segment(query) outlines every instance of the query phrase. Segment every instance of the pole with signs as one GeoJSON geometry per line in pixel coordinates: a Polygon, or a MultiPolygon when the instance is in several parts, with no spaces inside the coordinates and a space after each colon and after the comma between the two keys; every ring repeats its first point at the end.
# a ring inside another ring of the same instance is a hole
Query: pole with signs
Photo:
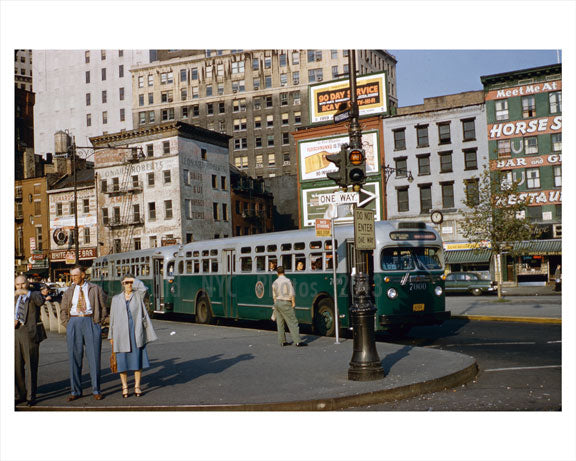
{"type": "MultiPolygon", "coordinates": [[[[335,323],[335,338],[336,336],[335,344],[340,344],[339,339],[339,320],[338,299],[337,297],[338,291],[336,259],[335,240],[334,223],[335,216],[332,215],[329,220],[327,219],[316,219],[316,237],[324,237],[328,236],[324,231],[326,223],[324,222],[329,221],[329,229],[332,245],[332,258],[333,280],[334,315],[335,323]]],[[[337,209],[335,206],[334,210],[337,214],[337,209]]]]}

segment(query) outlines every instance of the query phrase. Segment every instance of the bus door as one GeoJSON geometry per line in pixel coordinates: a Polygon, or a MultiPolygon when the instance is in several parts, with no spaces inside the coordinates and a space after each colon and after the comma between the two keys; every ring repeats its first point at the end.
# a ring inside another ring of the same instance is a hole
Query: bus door
{"type": "Polygon", "coordinates": [[[164,264],[162,258],[158,258],[152,257],[152,273],[153,287],[154,303],[153,308],[154,312],[163,312],[164,310],[163,301],[164,303],[164,286],[163,282],[164,264]]]}
{"type": "Polygon", "coordinates": [[[224,307],[224,316],[232,318],[238,318],[238,311],[236,299],[236,287],[234,275],[236,271],[235,249],[223,249],[223,265],[224,269],[223,274],[224,279],[223,284],[224,293],[222,295],[224,307]]]}

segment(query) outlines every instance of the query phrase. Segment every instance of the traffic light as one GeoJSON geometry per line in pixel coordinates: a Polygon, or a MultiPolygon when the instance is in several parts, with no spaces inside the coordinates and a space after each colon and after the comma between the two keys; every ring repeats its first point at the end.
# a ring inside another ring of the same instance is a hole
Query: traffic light
{"type": "Polygon", "coordinates": [[[328,155],[326,157],[327,160],[332,163],[338,168],[336,171],[327,173],[327,178],[335,181],[337,185],[343,188],[346,188],[348,184],[348,144],[342,144],[339,152],[334,154],[328,155]]]}
{"type": "Polygon", "coordinates": [[[348,173],[347,182],[352,185],[355,192],[358,192],[366,181],[365,151],[360,148],[350,148],[348,151],[348,173]]]}

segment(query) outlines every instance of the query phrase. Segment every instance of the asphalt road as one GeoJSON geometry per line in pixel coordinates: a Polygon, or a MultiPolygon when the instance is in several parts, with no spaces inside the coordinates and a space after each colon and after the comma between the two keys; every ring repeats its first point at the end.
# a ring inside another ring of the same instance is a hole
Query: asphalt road
{"type": "Polygon", "coordinates": [[[479,365],[479,373],[474,381],[455,389],[423,395],[413,398],[385,404],[356,408],[350,410],[396,411],[557,411],[562,409],[561,390],[561,325],[500,322],[488,322],[453,319],[438,327],[421,327],[412,329],[405,340],[394,339],[379,335],[379,340],[462,353],[474,357],[479,365]]]}

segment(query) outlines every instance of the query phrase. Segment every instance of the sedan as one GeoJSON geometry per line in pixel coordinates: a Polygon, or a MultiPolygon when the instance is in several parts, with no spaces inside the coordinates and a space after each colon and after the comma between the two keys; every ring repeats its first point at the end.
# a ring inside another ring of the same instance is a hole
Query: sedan
{"type": "Polygon", "coordinates": [[[482,278],[481,274],[473,272],[458,272],[454,273],[451,273],[446,276],[445,283],[445,289],[446,293],[470,293],[473,295],[478,296],[482,294],[495,293],[497,290],[497,283],[493,281],[484,279],[482,278]]]}

